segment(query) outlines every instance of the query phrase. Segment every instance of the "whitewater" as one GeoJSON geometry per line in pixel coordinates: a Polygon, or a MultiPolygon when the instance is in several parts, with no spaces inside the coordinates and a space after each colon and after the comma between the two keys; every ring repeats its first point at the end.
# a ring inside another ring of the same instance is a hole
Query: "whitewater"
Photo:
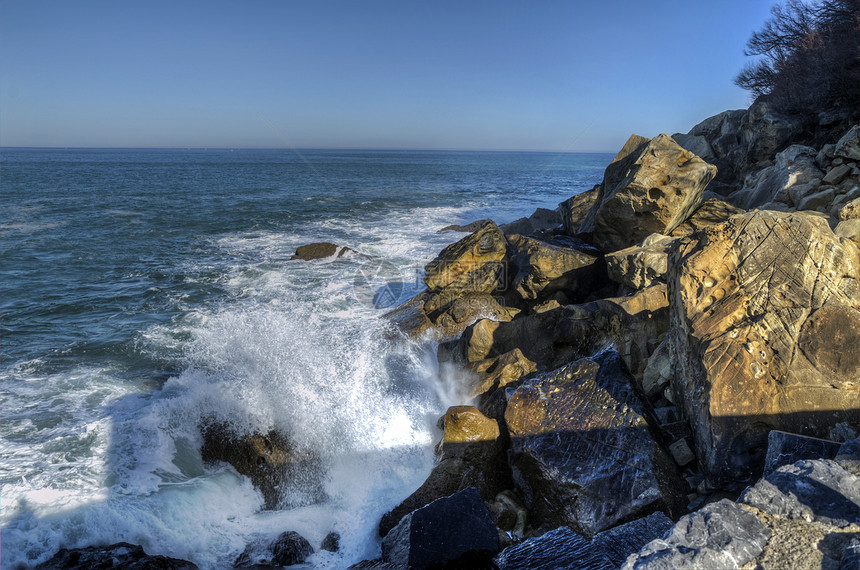
{"type": "Polygon", "coordinates": [[[437,419],[448,406],[465,403],[455,380],[438,371],[434,343],[400,339],[383,314],[422,290],[423,265],[463,233],[437,231],[442,227],[489,217],[502,224],[557,203],[598,183],[611,155],[595,154],[247,150],[2,149],[0,159],[2,181],[0,391],[0,567],[36,567],[61,549],[126,542],[143,545],[146,552],[190,560],[202,568],[228,568],[248,544],[267,542],[288,529],[300,533],[317,549],[308,562],[314,568],[339,568],[380,555],[376,527],[380,517],[418,487],[432,468],[437,419]],[[225,463],[204,464],[200,456],[201,424],[215,419],[239,433],[281,431],[320,458],[319,483],[326,499],[315,503],[299,489],[283,489],[283,510],[263,510],[263,498],[248,480],[225,463]],[[305,261],[289,259],[299,245],[330,241],[357,251],[340,258],[305,261]],[[332,530],[341,536],[339,552],[320,551],[320,542],[332,530]]]}

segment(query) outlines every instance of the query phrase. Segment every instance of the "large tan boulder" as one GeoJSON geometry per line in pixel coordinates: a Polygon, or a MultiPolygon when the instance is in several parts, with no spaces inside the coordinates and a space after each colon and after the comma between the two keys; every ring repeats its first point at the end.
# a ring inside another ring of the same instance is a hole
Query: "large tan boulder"
{"type": "Polygon", "coordinates": [[[711,486],[738,487],[750,482],[761,472],[768,430],[775,429],[823,438],[837,422],[860,422],[857,391],[860,378],[860,294],[860,250],[835,236],[822,216],[758,211],[736,216],[682,240],[671,255],[668,278],[672,326],[669,338],[677,366],[671,380],[677,401],[684,409],[693,429],[700,464],[711,486]]]}
{"type": "Polygon", "coordinates": [[[638,244],[647,236],[654,233],[668,234],[689,217],[702,201],[704,189],[716,174],[716,168],[680,146],[665,133],[650,140],[636,135],[632,136],[606,169],[598,198],[579,230],[593,233],[593,243],[606,252],[611,252],[638,244]]]}
{"type": "Polygon", "coordinates": [[[571,237],[562,242],[548,242],[518,235],[509,236],[509,242],[511,249],[510,259],[512,272],[511,286],[518,296],[527,301],[542,299],[563,290],[570,299],[584,298],[592,291],[601,285],[604,272],[601,253],[592,247],[571,237]]]}
{"type": "Polygon", "coordinates": [[[449,292],[433,293],[425,291],[385,315],[388,320],[400,331],[411,338],[421,338],[427,335],[437,339],[456,338],[469,326],[481,319],[490,319],[498,321],[509,321],[521,312],[519,308],[504,305],[504,299],[488,294],[475,293],[449,294],[449,292]]]}

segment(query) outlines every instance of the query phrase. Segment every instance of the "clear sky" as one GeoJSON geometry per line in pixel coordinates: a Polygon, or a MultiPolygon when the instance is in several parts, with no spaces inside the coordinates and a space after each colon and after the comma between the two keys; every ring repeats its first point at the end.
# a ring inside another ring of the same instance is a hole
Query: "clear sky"
{"type": "Polygon", "coordinates": [[[75,0],[0,0],[0,146],[377,148],[587,151],[617,151],[632,132],[650,137],[663,132],[685,132],[702,119],[727,109],[747,107],[751,99],[731,82],[746,60],[742,52],[749,35],[764,23],[775,0],[688,0],[444,1],[364,1],[75,0]]]}

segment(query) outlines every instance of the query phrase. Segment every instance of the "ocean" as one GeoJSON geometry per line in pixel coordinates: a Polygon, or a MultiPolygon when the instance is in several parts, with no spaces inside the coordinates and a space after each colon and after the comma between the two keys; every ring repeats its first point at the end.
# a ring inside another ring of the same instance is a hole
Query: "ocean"
{"type": "Polygon", "coordinates": [[[0,149],[0,537],[0,566],[5,569],[38,566],[58,550],[124,541],[142,545],[146,552],[190,560],[203,568],[229,568],[248,543],[263,543],[288,530],[298,531],[318,550],[308,561],[313,568],[339,568],[380,555],[376,529],[379,518],[422,484],[432,467],[437,418],[451,405],[465,403],[456,383],[438,371],[433,342],[395,342],[383,314],[423,289],[422,269],[443,247],[466,234],[438,231],[441,227],[489,217],[502,224],[558,203],[599,183],[612,154],[249,150],[15,149],[0,149]],[[213,418],[239,431],[282,429],[298,447],[320,456],[323,502],[304,501],[300,490],[284,489],[286,509],[262,511],[263,499],[247,479],[225,464],[205,465],[200,456],[201,422],[213,418]],[[289,260],[299,245],[323,240],[354,249],[357,254],[312,261],[289,260]],[[338,553],[319,551],[319,543],[332,530],[342,536],[338,553]]]}

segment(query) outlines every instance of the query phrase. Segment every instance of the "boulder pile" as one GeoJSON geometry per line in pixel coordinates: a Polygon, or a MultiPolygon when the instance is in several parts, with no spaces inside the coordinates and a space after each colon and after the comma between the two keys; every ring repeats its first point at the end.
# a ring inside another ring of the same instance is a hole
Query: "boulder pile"
{"type": "Polygon", "coordinates": [[[455,505],[486,521],[475,501],[480,498],[499,538],[494,563],[499,568],[550,568],[567,559],[576,568],[762,568],[856,566],[860,515],[856,429],[860,424],[860,125],[839,132],[821,126],[812,141],[797,134],[796,125],[759,101],[748,110],[729,111],[703,121],[688,133],[645,138],[633,134],[606,170],[601,184],[560,204],[556,217],[544,211],[501,227],[486,219],[426,266],[425,292],[388,315],[406,337],[439,342],[438,359],[464,369],[464,389],[473,399],[449,410],[438,425],[444,432],[436,467],[422,487],[384,517],[379,528],[386,555],[378,564],[400,563],[417,568],[444,566],[454,560],[487,560],[486,522],[463,529],[457,540],[471,549],[421,558],[435,539],[415,530],[430,506],[456,521],[455,505]]]}

